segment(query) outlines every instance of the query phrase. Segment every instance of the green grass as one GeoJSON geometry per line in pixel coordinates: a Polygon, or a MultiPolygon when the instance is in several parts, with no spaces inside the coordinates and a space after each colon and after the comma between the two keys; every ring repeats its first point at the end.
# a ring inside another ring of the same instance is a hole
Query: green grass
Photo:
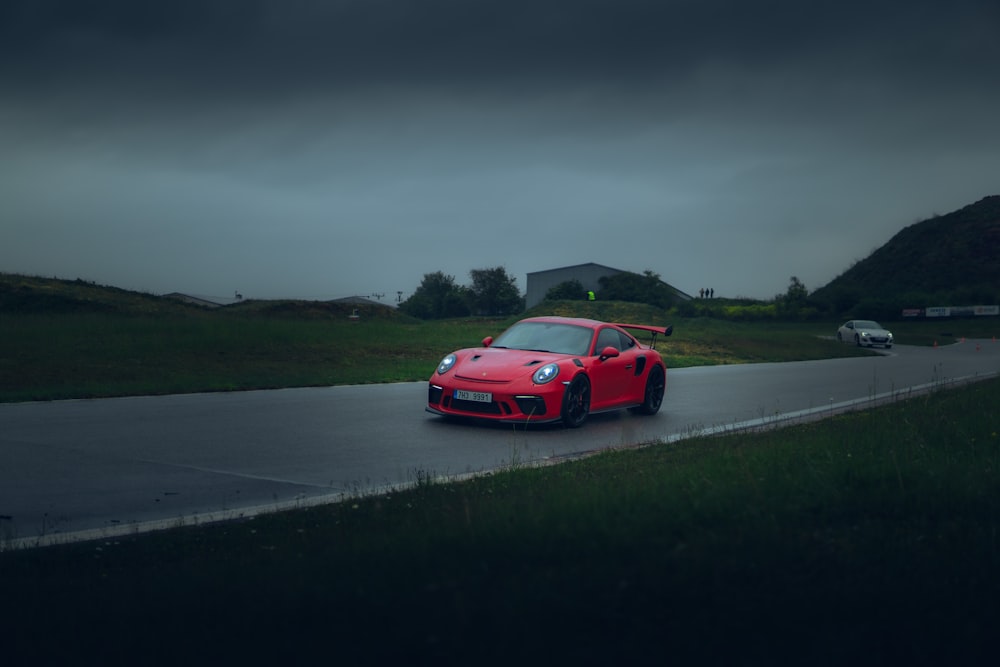
{"type": "Polygon", "coordinates": [[[373,320],[355,324],[338,321],[285,318],[198,312],[164,317],[82,313],[20,315],[0,321],[0,343],[5,351],[0,362],[0,401],[47,399],[350,384],[426,379],[448,346],[474,344],[494,329],[476,321],[430,325],[373,320]]]}
{"type": "Polygon", "coordinates": [[[554,467],[507,470],[462,483],[436,484],[425,478],[412,490],[227,524],[0,554],[8,655],[21,646],[40,662],[99,654],[112,662],[134,659],[296,661],[294,657],[314,653],[338,664],[567,662],[629,664],[985,664],[992,656],[1000,609],[1000,381],[994,380],[829,420],[778,430],[614,451],[554,467]]]}
{"type": "MultiPolygon", "coordinates": [[[[443,356],[454,349],[479,345],[484,336],[496,335],[522,316],[551,314],[644,324],[674,324],[674,336],[657,341],[669,368],[718,364],[789,361],[873,354],[829,339],[840,323],[737,322],[707,317],[682,318],[652,306],[621,302],[547,302],[525,314],[505,319],[476,318],[423,322],[378,306],[361,306],[359,323],[347,318],[356,306],[306,301],[249,301],[213,310],[191,306],[174,300],[76,281],[61,281],[0,274],[0,402],[372,383],[425,380],[443,356]]],[[[901,344],[947,344],[962,336],[997,336],[997,318],[973,320],[891,323],[901,344]]]]}
{"type": "MultiPolygon", "coordinates": [[[[370,318],[354,324],[338,313],[321,318],[298,317],[294,314],[252,313],[191,310],[167,314],[140,314],[109,312],[20,313],[3,317],[0,323],[0,402],[171,393],[425,380],[442,357],[454,349],[479,345],[483,337],[498,334],[516,318],[502,320],[473,318],[432,322],[370,318]]],[[[670,367],[725,363],[795,360],[870,353],[816,338],[817,327],[797,325],[758,326],[712,320],[676,320],[661,312],[649,320],[628,303],[620,307],[626,321],[674,323],[675,336],[657,342],[670,367]]]]}
{"type": "MultiPolygon", "coordinates": [[[[433,322],[370,318],[353,324],[340,312],[320,318],[297,316],[293,313],[225,312],[190,309],[164,314],[74,312],[5,314],[0,321],[0,402],[171,393],[180,393],[425,380],[442,357],[453,349],[478,345],[485,336],[498,334],[515,319],[464,319],[433,322]]],[[[829,324],[797,323],[750,324],[704,318],[682,319],[631,304],[604,304],[614,318],[636,323],[673,323],[674,335],[656,342],[670,368],[704,365],[799,360],[873,354],[829,340],[837,326],[829,324]]],[[[989,337],[994,334],[951,323],[930,328],[928,324],[895,326],[898,342],[929,345],[950,343],[960,335],[989,337]],[[937,331],[946,327],[957,332],[945,337],[937,331]]],[[[591,312],[584,303],[537,312],[562,312],[601,318],[602,312],[591,312]]]]}

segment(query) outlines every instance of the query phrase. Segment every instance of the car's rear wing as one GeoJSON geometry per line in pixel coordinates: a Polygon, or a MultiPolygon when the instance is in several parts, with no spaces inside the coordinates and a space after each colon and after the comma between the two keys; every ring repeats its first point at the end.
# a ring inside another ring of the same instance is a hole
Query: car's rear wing
{"type": "Polygon", "coordinates": [[[650,349],[655,349],[655,344],[657,335],[670,336],[673,330],[672,324],[665,327],[658,327],[646,325],[629,324],[621,323],[615,323],[615,326],[622,328],[652,332],[652,339],[649,345],[650,349]]]}

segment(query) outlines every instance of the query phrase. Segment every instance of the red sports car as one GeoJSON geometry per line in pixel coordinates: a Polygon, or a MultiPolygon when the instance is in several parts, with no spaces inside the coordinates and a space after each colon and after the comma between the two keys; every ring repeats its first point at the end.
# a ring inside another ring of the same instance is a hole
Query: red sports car
{"type": "Polygon", "coordinates": [[[672,327],[606,323],[588,319],[556,317],[537,317],[522,320],[509,328],[495,340],[487,336],[480,348],[464,349],[446,355],[430,378],[427,411],[438,415],[482,418],[498,421],[523,422],[561,422],[570,427],[581,426],[589,414],[626,408],[648,415],[655,414],[660,408],[666,388],[666,368],[661,356],[653,347],[657,335],[670,336],[672,327]],[[624,329],[641,330],[653,334],[650,346],[644,345],[624,329]]]}

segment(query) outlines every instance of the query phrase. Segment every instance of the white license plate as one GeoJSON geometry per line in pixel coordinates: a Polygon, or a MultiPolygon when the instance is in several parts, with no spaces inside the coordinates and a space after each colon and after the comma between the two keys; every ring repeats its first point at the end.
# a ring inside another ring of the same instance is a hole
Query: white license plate
{"type": "Polygon", "coordinates": [[[492,393],[461,390],[454,390],[454,399],[461,400],[488,403],[492,402],[493,398],[492,393]]]}

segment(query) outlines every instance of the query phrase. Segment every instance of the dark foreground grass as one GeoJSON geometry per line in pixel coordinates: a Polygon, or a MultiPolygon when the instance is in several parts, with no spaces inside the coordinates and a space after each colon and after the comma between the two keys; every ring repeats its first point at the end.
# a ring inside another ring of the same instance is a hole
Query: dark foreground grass
{"type": "Polygon", "coordinates": [[[1000,610],[1000,381],[994,380],[881,408],[785,429],[610,452],[556,467],[509,470],[454,485],[423,481],[412,490],[233,523],[0,555],[4,639],[0,654],[22,664],[274,663],[397,664],[963,665],[994,664],[1000,610]]]}

